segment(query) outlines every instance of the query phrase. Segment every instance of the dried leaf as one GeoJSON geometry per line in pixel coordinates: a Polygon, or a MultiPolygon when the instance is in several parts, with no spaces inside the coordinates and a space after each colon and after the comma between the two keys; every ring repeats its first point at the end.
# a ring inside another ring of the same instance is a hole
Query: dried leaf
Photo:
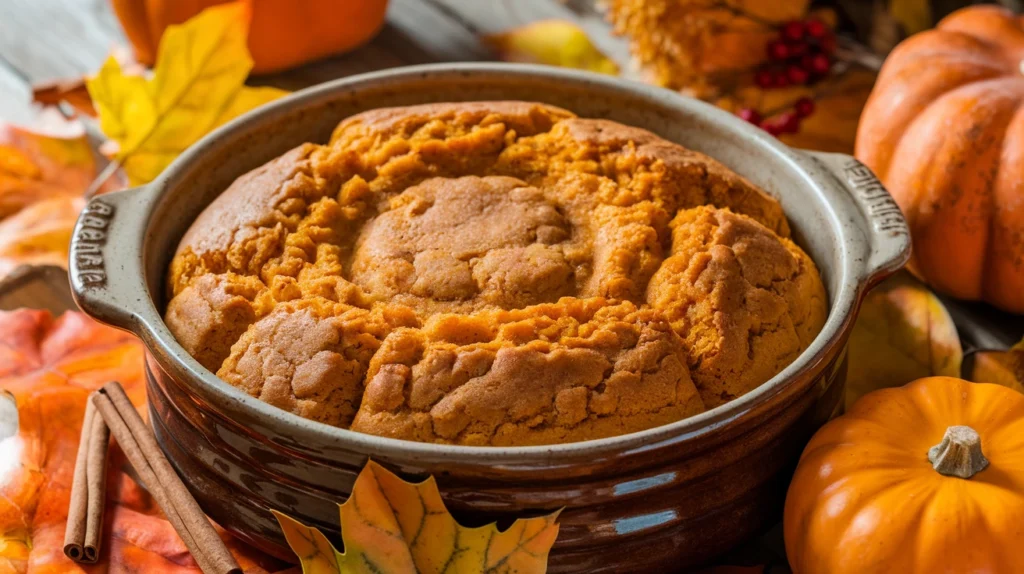
{"type": "Polygon", "coordinates": [[[865,298],[850,338],[845,403],[847,407],[867,392],[886,387],[900,386],[918,378],[937,375],[959,377],[963,353],[956,328],[948,312],[937,297],[926,287],[903,271],[873,289],[865,298]]]}
{"type": "Polygon", "coordinates": [[[86,88],[84,79],[76,79],[74,80],[62,80],[33,85],[32,98],[34,102],[48,106],[56,106],[63,102],[67,102],[79,113],[92,117],[96,117],[96,111],[86,88]]]}
{"type": "MultiPolygon", "coordinates": [[[[0,388],[13,394],[18,404],[19,434],[0,441],[0,572],[174,572],[180,574],[199,574],[199,569],[168,522],[162,516],[148,494],[123,471],[127,464],[118,448],[112,448],[107,481],[106,539],[101,564],[87,570],[65,558],[62,550],[72,478],[87,393],[113,379],[121,381],[133,403],[143,410],[145,399],[145,379],[142,368],[143,348],[139,341],[127,333],[98,324],[81,313],[68,312],[57,320],[45,311],[23,310],[0,313],[0,388]]],[[[223,534],[225,540],[247,572],[257,574],[278,569],[283,565],[223,534]]]]}
{"type": "Polygon", "coordinates": [[[573,22],[562,20],[546,20],[532,23],[500,34],[490,35],[483,38],[484,42],[498,52],[499,58],[504,61],[534,63],[580,69],[614,75],[618,73],[618,66],[593,45],[586,33],[573,22]]]}
{"type": "MultiPolygon", "coordinates": [[[[37,265],[45,264],[66,267],[71,233],[78,213],[84,205],[83,194],[96,176],[97,168],[92,150],[81,122],[66,120],[51,107],[38,114],[31,128],[0,123],[0,279],[22,264],[37,265]]],[[[123,185],[119,178],[109,178],[99,191],[110,191],[123,185]]]]}
{"type": "Polygon", "coordinates": [[[85,203],[82,197],[58,197],[33,203],[16,214],[0,222],[0,279],[21,265],[53,265],[66,268],[69,254],[69,245],[73,229],[79,214],[85,203]]]}
{"type": "Polygon", "coordinates": [[[96,76],[87,81],[88,90],[98,111],[102,131],[119,145],[114,158],[122,163],[132,185],[139,185],[151,181],[180,153],[214,128],[240,114],[287,93],[273,88],[249,88],[242,85],[253,64],[246,43],[249,13],[245,3],[237,2],[210,7],[180,26],[169,26],[162,38],[152,80],[125,74],[116,60],[110,56],[96,76]]]}
{"type": "Polygon", "coordinates": [[[968,379],[976,382],[998,384],[1015,390],[1024,393],[1024,339],[1008,350],[1000,351],[983,350],[972,353],[973,364],[968,379]]]}
{"type": "Polygon", "coordinates": [[[894,20],[899,24],[905,36],[912,35],[932,27],[933,21],[929,0],[889,0],[889,12],[894,20]]]}
{"type": "Polygon", "coordinates": [[[460,526],[445,508],[433,477],[417,484],[410,484],[370,460],[356,479],[350,498],[339,507],[345,554],[338,553],[321,532],[280,513],[275,513],[288,542],[300,559],[305,574],[407,573],[476,572],[486,573],[513,572],[524,574],[545,572],[548,553],[558,533],[557,512],[543,517],[516,520],[506,531],[499,532],[495,524],[474,528],[460,526]]]}
{"type": "Polygon", "coordinates": [[[96,163],[81,123],[66,121],[54,109],[40,115],[32,128],[0,122],[0,220],[37,201],[53,198],[80,197],[96,174],[96,163]]]}

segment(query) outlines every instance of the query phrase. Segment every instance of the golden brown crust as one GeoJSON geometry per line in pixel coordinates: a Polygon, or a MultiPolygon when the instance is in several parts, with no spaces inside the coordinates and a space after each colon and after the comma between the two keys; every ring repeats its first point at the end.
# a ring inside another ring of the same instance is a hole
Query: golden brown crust
{"type": "Polygon", "coordinates": [[[687,370],[681,342],[667,323],[650,310],[638,310],[630,302],[614,305],[604,299],[565,299],[561,302],[510,311],[487,311],[472,315],[437,315],[422,329],[402,329],[391,334],[372,361],[366,392],[351,429],[400,439],[473,445],[520,445],[561,443],[618,435],[672,422],[704,410],[687,370]]]}
{"type": "MultiPolygon", "coordinates": [[[[786,219],[777,201],[715,161],[646,132],[604,120],[581,119],[562,109],[525,102],[476,102],[374,110],[342,121],[326,145],[305,144],[240,178],[202,213],[183,239],[170,267],[167,323],[187,350],[224,380],[272,404],[313,419],[346,427],[360,408],[354,429],[392,436],[468,444],[536,444],[593,438],[656,426],[703,410],[697,391],[716,402],[738,390],[703,372],[688,324],[728,331],[714,320],[682,322],[660,293],[682,290],[694,298],[700,293],[664,274],[683,258],[680,211],[710,204],[748,215],[773,257],[790,256],[789,243],[786,219]],[[453,341],[449,324],[490,330],[485,340],[453,341]],[[429,401],[406,397],[401,388],[429,394],[429,401]],[[550,333],[535,326],[553,320],[550,333]],[[427,355],[407,354],[418,347],[427,355]]],[[[768,366],[755,373],[763,381],[792,356],[787,342],[768,366]]],[[[816,292],[813,285],[778,293],[793,308],[808,304],[799,297],[816,292]]],[[[804,329],[813,336],[821,324],[787,310],[804,329]]],[[[799,349],[810,340],[800,334],[799,349]]]]}
{"type": "Polygon", "coordinates": [[[389,209],[364,226],[357,240],[350,270],[351,279],[376,300],[408,305],[424,312],[468,312],[485,307],[516,308],[553,300],[575,293],[575,267],[565,251],[572,249],[572,227],[553,202],[547,200],[542,192],[517,179],[497,176],[468,176],[454,179],[434,178],[409,188],[391,200],[389,209]]]}
{"type": "Polygon", "coordinates": [[[729,211],[703,206],[678,213],[673,222],[673,250],[648,285],[647,298],[650,305],[663,312],[685,344],[693,377],[705,404],[711,408],[744,394],[773,376],[791,362],[807,347],[823,326],[826,316],[826,295],[816,268],[808,256],[789,239],[779,237],[752,219],[729,211]]]}
{"type": "Polygon", "coordinates": [[[231,354],[216,373],[221,379],[270,404],[314,420],[340,426],[348,426],[357,409],[363,392],[363,382],[370,360],[388,333],[399,327],[417,325],[417,318],[406,310],[379,308],[370,311],[318,298],[278,304],[274,310],[248,328],[231,349],[231,354]]]}

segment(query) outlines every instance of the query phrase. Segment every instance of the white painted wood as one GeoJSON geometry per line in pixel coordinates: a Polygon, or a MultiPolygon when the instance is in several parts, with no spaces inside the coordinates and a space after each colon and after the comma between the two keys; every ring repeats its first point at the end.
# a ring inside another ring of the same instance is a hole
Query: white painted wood
{"type": "Polygon", "coordinates": [[[97,69],[115,44],[123,42],[123,36],[109,7],[106,0],[3,0],[0,4],[0,53],[9,64],[18,70],[32,83],[59,78],[75,77],[97,69]]]}

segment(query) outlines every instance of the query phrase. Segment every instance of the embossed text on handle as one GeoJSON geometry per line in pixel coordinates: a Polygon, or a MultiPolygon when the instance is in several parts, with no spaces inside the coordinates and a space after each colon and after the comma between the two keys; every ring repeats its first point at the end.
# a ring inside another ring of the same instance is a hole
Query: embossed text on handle
{"type": "Polygon", "coordinates": [[[843,171],[852,190],[863,202],[867,209],[869,218],[876,231],[887,232],[892,236],[909,235],[909,231],[899,206],[869,168],[855,158],[851,158],[843,167],[843,171]]]}
{"type": "Polygon", "coordinates": [[[103,250],[108,238],[108,227],[114,212],[113,206],[100,200],[94,200],[88,204],[80,217],[78,229],[72,242],[72,256],[77,264],[76,279],[81,285],[100,287],[105,285],[107,278],[103,250]]]}

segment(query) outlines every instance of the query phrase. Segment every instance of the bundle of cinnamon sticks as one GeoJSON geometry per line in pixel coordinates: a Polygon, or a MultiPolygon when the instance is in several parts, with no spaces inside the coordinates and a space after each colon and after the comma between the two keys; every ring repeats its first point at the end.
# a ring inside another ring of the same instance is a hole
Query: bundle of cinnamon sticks
{"type": "Polygon", "coordinates": [[[204,573],[211,574],[241,574],[241,569],[205,515],[164,456],[153,435],[132,404],[119,383],[115,381],[107,384],[92,394],[87,404],[75,470],[65,539],[64,552],[72,560],[83,563],[95,563],[99,558],[102,534],[107,448],[111,433],[140,478],[181,538],[204,573]]]}

